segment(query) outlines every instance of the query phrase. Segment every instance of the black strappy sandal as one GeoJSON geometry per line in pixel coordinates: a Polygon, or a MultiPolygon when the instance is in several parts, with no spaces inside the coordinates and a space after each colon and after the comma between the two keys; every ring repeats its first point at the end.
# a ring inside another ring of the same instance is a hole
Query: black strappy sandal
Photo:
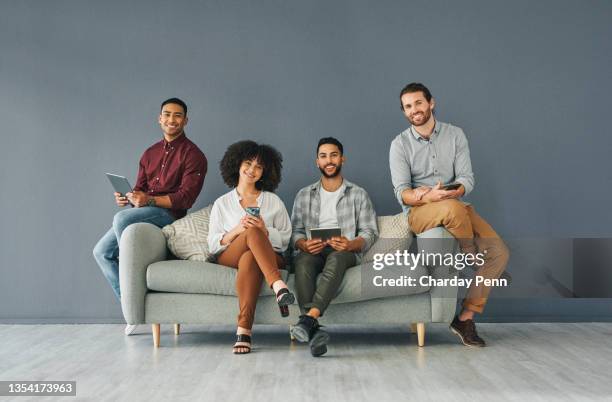
{"type": "Polygon", "coordinates": [[[294,295],[290,292],[288,288],[282,288],[276,293],[276,297],[277,301],[280,311],[282,317],[289,317],[289,310],[288,306],[294,303],[295,299],[294,295]]]}
{"type": "Polygon", "coordinates": [[[251,336],[246,334],[237,334],[237,337],[236,342],[233,347],[233,353],[236,354],[246,354],[251,352],[251,336]],[[248,349],[248,351],[237,351],[238,348],[248,349]],[[240,345],[237,344],[240,343],[244,343],[240,345]],[[248,345],[244,344],[248,343],[248,345]]]}

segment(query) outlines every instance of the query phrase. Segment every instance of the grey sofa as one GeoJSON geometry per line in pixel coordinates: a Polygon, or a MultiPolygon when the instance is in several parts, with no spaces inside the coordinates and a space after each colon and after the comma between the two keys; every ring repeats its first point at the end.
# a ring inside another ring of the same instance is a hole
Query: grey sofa
{"type": "MultiPolygon", "coordinates": [[[[152,324],[154,347],[160,347],[160,324],[174,324],[174,332],[178,335],[181,324],[235,324],[238,308],[235,287],[236,270],[208,262],[190,261],[173,259],[166,245],[166,240],[160,228],[147,223],[140,223],[129,226],[123,233],[120,244],[120,285],[122,297],[121,303],[124,316],[128,324],[152,324]]],[[[382,297],[362,292],[362,269],[372,269],[365,264],[349,268],[337,296],[321,319],[322,324],[390,324],[411,325],[412,331],[417,332],[418,346],[424,346],[425,324],[438,322],[449,323],[455,314],[457,289],[422,286],[403,288],[382,297]]],[[[255,323],[292,325],[296,321],[300,313],[297,305],[290,306],[290,316],[286,318],[281,317],[272,292],[263,285],[256,312],[255,323]]],[[[445,229],[438,227],[423,233],[414,242],[419,251],[456,252],[457,243],[445,229]],[[442,240],[433,242],[428,240],[434,238],[442,240]]],[[[452,267],[419,267],[413,271],[405,270],[408,275],[418,277],[428,274],[435,278],[449,277],[456,274],[452,267]]],[[[293,289],[293,274],[282,271],[289,287],[293,289]]]]}

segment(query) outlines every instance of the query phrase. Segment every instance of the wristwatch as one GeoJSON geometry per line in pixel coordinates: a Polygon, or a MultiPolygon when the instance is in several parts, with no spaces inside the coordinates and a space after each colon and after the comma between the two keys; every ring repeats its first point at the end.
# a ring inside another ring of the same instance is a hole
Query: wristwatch
{"type": "Polygon", "coordinates": [[[149,197],[148,201],[147,202],[147,206],[148,206],[152,207],[156,205],[155,198],[153,197],[149,197]]]}

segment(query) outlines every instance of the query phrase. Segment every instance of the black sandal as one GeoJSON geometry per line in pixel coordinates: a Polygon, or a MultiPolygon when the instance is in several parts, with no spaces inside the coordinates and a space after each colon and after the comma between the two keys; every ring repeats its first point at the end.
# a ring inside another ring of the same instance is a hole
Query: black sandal
{"type": "Polygon", "coordinates": [[[251,336],[246,334],[237,334],[237,337],[236,342],[233,347],[233,353],[236,354],[246,354],[251,352],[251,336]],[[245,352],[246,351],[238,351],[236,350],[240,348],[249,349],[245,352]],[[240,343],[244,343],[240,345],[237,344],[240,343]],[[249,345],[244,345],[247,344],[249,345]]]}
{"type": "Polygon", "coordinates": [[[294,295],[290,292],[288,288],[282,288],[276,293],[276,297],[277,301],[280,311],[282,317],[289,317],[289,310],[288,306],[294,303],[295,299],[294,295]]]}

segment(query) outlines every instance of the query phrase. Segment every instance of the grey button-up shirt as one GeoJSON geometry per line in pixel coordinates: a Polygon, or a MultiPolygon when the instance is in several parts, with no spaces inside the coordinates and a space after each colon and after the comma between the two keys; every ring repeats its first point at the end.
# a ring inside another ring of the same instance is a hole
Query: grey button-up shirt
{"type": "Polygon", "coordinates": [[[443,185],[459,181],[465,188],[465,196],[473,190],[475,181],[472,169],[467,139],[462,129],[447,123],[436,121],[434,131],[428,140],[423,138],[411,127],[398,135],[391,143],[389,158],[392,182],[396,198],[406,212],[410,207],[402,202],[402,192],[406,189],[416,188],[422,186],[434,187],[439,180],[443,185]]]}
{"type": "MultiPolygon", "coordinates": [[[[357,254],[357,260],[361,261],[361,256],[371,247],[378,237],[378,230],[375,212],[371,201],[366,191],[362,188],[344,179],[340,196],[336,205],[338,225],[341,229],[342,235],[351,240],[360,236],[366,241],[361,253],[357,254]]],[[[321,182],[319,181],[313,184],[301,189],[296,196],[293,207],[291,219],[293,232],[290,240],[296,254],[300,250],[295,247],[295,241],[307,237],[305,230],[318,227],[321,206],[320,195],[321,182]]]]}

